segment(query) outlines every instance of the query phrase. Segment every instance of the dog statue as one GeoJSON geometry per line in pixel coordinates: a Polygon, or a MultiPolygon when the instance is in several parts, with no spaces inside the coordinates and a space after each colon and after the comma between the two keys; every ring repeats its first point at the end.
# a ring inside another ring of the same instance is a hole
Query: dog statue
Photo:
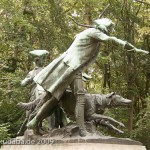
{"type": "MultiPolygon", "coordinates": [[[[103,94],[92,94],[86,93],[85,96],[85,102],[85,121],[94,121],[96,125],[96,126],[101,125],[105,126],[119,133],[124,133],[124,132],[118,129],[113,125],[110,123],[114,123],[124,127],[124,124],[114,119],[102,114],[104,113],[106,108],[110,108],[120,106],[126,106],[130,104],[131,104],[132,101],[128,99],[126,99],[121,96],[115,94],[115,92],[110,93],[105,95],[103,94]]],[[[61,98],[61,105],[60,103],[61,108],[65,113],[70,120],[75,120],[75,103],[76,103],[74,95],[70,91],[66,91],[61,98]]],[[[38,101],[33,102],[27,103],[20,103],[19,106],[23,108],[29,110],[36,106],[38,101]]],[[[33,118],[35,114],[30,114],[33,116],[30,118],[33,118]]]]}
{"type": "MultiPolygon", "coordinates": [[[[102,125],[114,130],[119,133],[124,133],[124,132],[118,129],[110,123],[114,123],[124,127],[124,124],[110,117],[103,115],[103,112],[104,114],[106,108],[110,108],[120,106],[126,106],[130,104],[131,104],[132,101],[128,99],[126,99],[121,96],[115,94],[115,92],[113,92],[111,93],[106,95],[102,94],[88,94],[90,93],[85,94],[85,121],[95,121],[96,125],[102,125]]],[[[74,115],[75,104],[75,100],[74,95],[70,92],[65,92],[63,96],[62,97],[62,107],[71,120],[75,120],[74,115]]]]}

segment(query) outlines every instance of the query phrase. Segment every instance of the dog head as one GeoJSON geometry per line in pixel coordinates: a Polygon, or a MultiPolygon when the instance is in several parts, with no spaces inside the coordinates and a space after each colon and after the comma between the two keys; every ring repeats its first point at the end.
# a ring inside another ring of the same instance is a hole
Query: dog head
{"type": "Polygon", "coordinates": [[[123,106],[128,105],[132,103],[132,101],[128,99],[126,99],[119,95],[116,95],[115,92],[113,92],[111,93],[106,95],[106,102],[108,107],[123,106]]]}

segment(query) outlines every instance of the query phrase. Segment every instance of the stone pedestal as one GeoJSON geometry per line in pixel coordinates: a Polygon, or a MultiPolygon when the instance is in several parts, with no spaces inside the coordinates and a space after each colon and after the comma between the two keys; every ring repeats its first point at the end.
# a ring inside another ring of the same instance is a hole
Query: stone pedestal
{"type": "MultiPolygon", "coordinates": [[[[98,132],[96,132],[92,133],[85,137],[80,137],[78,131],[78,127],[76,126],[70,126],[70,127],[63,129],[64,128],[59,129],[55,129],[50,132],[46,135],[40,136],[34,135],[32,130],[27,130],[23,136],[12,139],[4,143],[3,147],[2,145],[2,150],[52,150],[146,150],[145,146],[142,145],[142,143],[126,138],[118,138],[109,136],[105,136],[98,132]]],[[[91,131],[94,129],[90,127],[91,131]]]]}
{"type": "Polygon", "coordinates": [[[6,145],[2,147],[2,150],[146,150],[146,148],[144,146],[140,145],[127,145],[111,144],[94,143],[65,143],[61,144],[45,145],[6,145]]]}

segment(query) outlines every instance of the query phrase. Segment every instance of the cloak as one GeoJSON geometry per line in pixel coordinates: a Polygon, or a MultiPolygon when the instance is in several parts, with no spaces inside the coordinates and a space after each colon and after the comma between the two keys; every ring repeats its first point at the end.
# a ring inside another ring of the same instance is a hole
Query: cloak
{"type": "Polygon", "coordinates": [[[55,98],[60,99],[60,98],[65,90],[71,83],[75,77],[76,74],[86,68],[95,60],[98,55],[100,44],[102,42],[104,42],[112,39],[113,40],[117,42],[117,44],[119,39],[115,38],[116,37],[111,38],[105,34],[101,31],[95,28],[90,28],[85,30],[77,35],[74,41],[67,51],[62,54],[57,58],[55,59],[37,75],[34,79],[35,82],[41,85],[44,89],[52,94],[55,98]]]}

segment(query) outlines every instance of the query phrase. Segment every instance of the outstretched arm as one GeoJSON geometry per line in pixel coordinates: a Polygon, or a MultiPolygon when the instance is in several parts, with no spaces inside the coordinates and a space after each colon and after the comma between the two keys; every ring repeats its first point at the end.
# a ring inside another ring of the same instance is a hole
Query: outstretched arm
{"type": "Polygon", "coordinates": [[[109,36],[102,32],[97,29],[94,29],[96,30],[92,30],[94,31],[90,33],[90,36],[94,38],[103,42],[112,41],[118,44],[123,46],[123,47],[129,51],[133,51],[140,52],[147,54],[150,52],[140,49],[139,49],[133,46],[133,45],[126,41],[124,41],[113,36],[109,36]]]}
{"type": "Polygon", "coordinates": [[[27,76],[26,76],[24,80],[21,81],[21,86],[25,86],[32,82],[33,80],[33,75],[32,77],[31,72],[29,72],[27,76]]]}
{"type": "Polygon", "coordinates": [[[30,78],[25,78],[25,79],[21,81],[21,86],[26,86],[28,84],[30,84],[28,83],[32,81],[32,79],[30,78]]]}
{"type": "Polygon", "coordinates": [[[108,37],[108,41],[109,40],[113,41],[124,46],[124,48],[128,50],[128,51],[132,51],[141,52],[147,54],[150,52],[140,49],[139,49],[135,47],[130,43],[116,38],[117,37],[108,37]]]}
{"type": "Polygon", "coordinates": [[[139,49],[135,47],[131,44],[128,42],[126,42],[125,48],[129,51],[143,52],[144,53],[149,54],[149,52],[141,49],[139,49]]]}

